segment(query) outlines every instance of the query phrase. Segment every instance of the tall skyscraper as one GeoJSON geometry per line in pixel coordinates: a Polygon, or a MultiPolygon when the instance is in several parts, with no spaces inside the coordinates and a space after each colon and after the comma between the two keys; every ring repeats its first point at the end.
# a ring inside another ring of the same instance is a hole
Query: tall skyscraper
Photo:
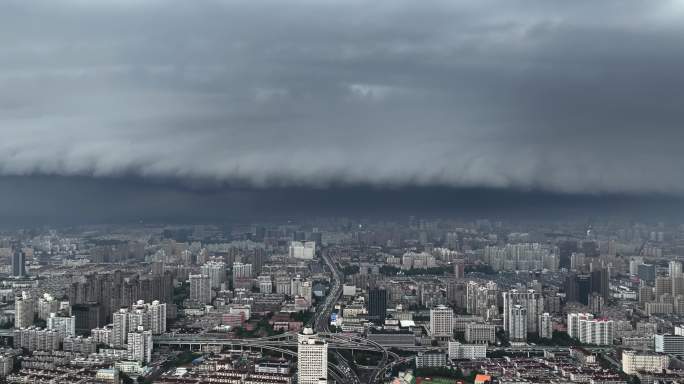
{"type": "Polygon", "coordinates": [[[387,310],[387,291],[383,288],[374,288],[369,291],[368,316],[369,320],[377,324],[384,324],[386,316],[387,310]]]}
{"type": "Polygon", "coordinates": [[[211,304],[211,289],[209,276],[200,274],[199,274],[189,276],[190,286],[190,299],[199,303],[206,304],[211,304]]]}
{"type": "Polygon", "coordinates": [[[298,365],[298,375],[297,379],[299,384],[318,384],[322,380],[327,380],[328,363],[327,359],[328,351],[328,346],[326,342],[318,337],[316,333],[310,328],[304,328],[302,332],[298,335],[298,346],[297,351],[298,365]]]}
{"type": "Polygon", "coordinates": [[[430,310],[430,335],[434,338],[447,338],[453,336],[453,310],[450,308],[443,305],[440,305],[430,310]]]}
{"type": "Polygon", "coordinates": [[[15,249],[12,255],[12,277],[24,277],[27,275],[25,265],[26,260],[25,253],[20,249],[15,249]]]}

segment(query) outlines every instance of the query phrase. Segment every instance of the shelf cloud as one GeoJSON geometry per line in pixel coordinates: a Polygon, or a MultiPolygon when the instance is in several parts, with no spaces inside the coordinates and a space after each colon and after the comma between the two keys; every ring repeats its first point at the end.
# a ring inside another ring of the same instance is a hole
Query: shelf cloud
{"type": "Polygon", "coordinates": [[[331,185],[485,187],[547,190],[568,193],[684,193],[684,5],[683,1],[430,1],[211,1],[193,2],[139,1],[7,1],[0,4],[0,176],[31,175],[152,178],[183,182],[238,183],[256,187],[325,187],[331,185]]]}

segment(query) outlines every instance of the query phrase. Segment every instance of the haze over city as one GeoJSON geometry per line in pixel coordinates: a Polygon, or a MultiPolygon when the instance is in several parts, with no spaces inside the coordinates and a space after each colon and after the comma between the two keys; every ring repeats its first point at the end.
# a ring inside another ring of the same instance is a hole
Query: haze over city
{"type": "Polygon", "coordinates": [[[410,0],[217,0],[195,1],[129,0],[1,0],[0,5],[0,384],[120,384],[124,383],[193,384],[684,384],[684,75],[684,1],[410,0]]]}

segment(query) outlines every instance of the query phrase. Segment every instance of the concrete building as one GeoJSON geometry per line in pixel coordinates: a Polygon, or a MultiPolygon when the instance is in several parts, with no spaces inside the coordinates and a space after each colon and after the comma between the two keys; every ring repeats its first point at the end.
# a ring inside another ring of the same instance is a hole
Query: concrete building
{"type": "Polygon", "coordinates": [[[496,338],[495,334],[496,330],[496,326],[491,324],[480,324],[475,322],[466,324],[464,337],[466,342],[473,344],[493,344],[496,342],[496,338]]]}
{"type": "Polygon", "coordinates": [[[272,281],[271,276],[267,275],[262,275],[258,277],[257,281],[258,279],[259,291],[262,293],[272,293],[273,291],[273,285],[272,281]]]}
{"type": "Polygon", "coordinates": [[[312,241],[300,242],[302,241],[292,241],[289,248],[289,256],[290,258],[310,260],[314,258],[315,254],[316,247],[316,243],[312,241]]]}
{"type": "Polygon", "coordinates": [[[34,324],[34,320],[35,313],[34,310],[34,301],[27,292],[22,292],[22,296],[15,299],[15,328],[26,328],[34,324]]]}
{"type": "Polygon", "coordinates": [[[72,337],[76,336],[76,321],[75,316],[58,316],[54,313],[51,313],[47,320],[47,327],[49,330],[53,330],[57,331],[61,338],[72,337]]]}
{"type": "Polygon", "coordinates": [[[222,283],[226,282],[226,263],[219,261],[210,261],[201,266],[201,274],[209,277],[210,287],[213,289],[219,289],[222,283]]]}
{"type": "Polygon", "coordinates": [[[247,279],[253,277],[253,271],[252,264],[248,264],[240,262],[234,262],[232,268],[232,276],[234,281],[240,279],[247,279]]]}
{"type": "Polygon", "coordinates": [[[470,360],[484,358],[486,357],[486,352],[487,348],[486,344],[463,344],[457,341],[453,341],[448,343],[448,353],[449,359],[468,359],[470,360]]]}
{"type": "Polygon", "coordinates": [[[670,355],[684,356],[684,336],[680,335],[664,335],[660,334],[654,336],[655,346],[655,351],[660,353],[664,353],[670,355]]]}
{"type": "Polygon", "coordinates": [[[430,310],[430,335],[434,338],[449,338],[453,336],[453,310],[450,308],[443,305],[440,305],[430,310]]]}
{"type": "Polygon", "coordinates": [[[629,375],[633,375],[640,371],[651,372],[660,372],[667,368],[669,364],[669,360],[668,356],[664,355],[646,352],[639,352],[631,350],[625,350],[622,354],[622,368],[623,372],[629,375]]]}
{"type": "Polygon", "coordinates": [[[196,274],[194,275],[189,275],[190,287],[190,300],[203,304],[211,304],[211,300],[212,298],[210,281],[209,276],[200,274],[196,274]]]}
{"type": "Polygon", "coordinates": [[[510,340],[514,342],[521,342],[527,340],[528,327],[528,317],[527,308],[523,306],[518,304],[513,306],[509,308],[509,327],[508,331],[510,340]]]}
{"type": "MultiPolygon", "coordinates": [[[[514,289],[503,293],[503,310],[504,330],[510,334],[514,319],[513,312],[516,305],[519,305],[525,309],[526,325],[526,332],[531,333],[536,333],[538,329],[538,318],[540,314],[544,312],[544,302],[542,294],[533,290],[521,290],[514,289]]],[[[517,315],[520,316],[520,310],[517,315]]]]}
{"type": "Polygon", "coordinates": [[[128,333],[127,339],[128,339],[127,347],[129,359],[140,362],[144,364],[149,363],[151,360],[153,345],[153,340],[151,331],[146,331],[139,327],[137,331],[128,333]]]}
{"type": "Polygon", "coordinates": [[[305,328],[298,336],[298,344],[297,353],[298,361],[297,365],[298,369],[297,380],[299,384],[319,384],[320,380],[327,380],[328,362],[327,358],[328,352],[328,347],[327,342],[319,338],[312,328],[305,328]]]}
{"type": "Polygon", "coordinates": [[[539,329],[538,333],[540,338],[544,338],[549,339],[553,337],[553,320],[549,312],[541,314],[538,322],[539,324],[539,329]]]}

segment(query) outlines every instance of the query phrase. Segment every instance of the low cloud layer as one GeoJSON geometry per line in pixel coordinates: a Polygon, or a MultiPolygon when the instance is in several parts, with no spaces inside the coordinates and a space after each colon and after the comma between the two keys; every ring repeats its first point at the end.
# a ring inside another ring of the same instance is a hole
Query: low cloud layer
{"type": "Polygon", "coordinates": [[[128,176],[269,186],[375,185],[527,188],[566,192],[684,193],[684,9],[683,1],[403,1],[134,1],[11,1],[0,3],[0,175],[128,176]]]}

